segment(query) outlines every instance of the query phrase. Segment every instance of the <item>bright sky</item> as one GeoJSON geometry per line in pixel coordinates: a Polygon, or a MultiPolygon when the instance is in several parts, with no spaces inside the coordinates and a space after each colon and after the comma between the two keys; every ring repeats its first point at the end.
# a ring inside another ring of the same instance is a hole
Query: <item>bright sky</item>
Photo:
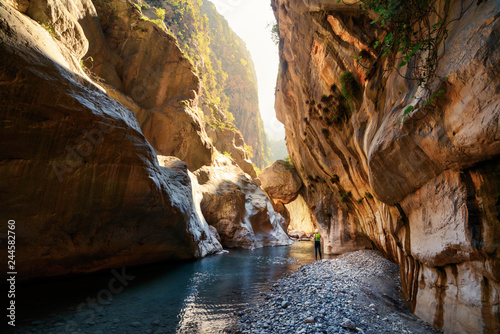
{"type": "Polygon", "coordinates": [[[271,39],[270,28],[266,28],[270,22],[274,23],[275,19],[270,4],[270,0],[211,0],[214,4],[219,12],[226,18],[231,28],[244,40],[253,60],[258,80],[259,100],[260,111],[268,138],[276,140],[284,139],[285,135],[283,126],[276,118],[274,108],[274,92],[279,63],[278,48],[271,39]]]}

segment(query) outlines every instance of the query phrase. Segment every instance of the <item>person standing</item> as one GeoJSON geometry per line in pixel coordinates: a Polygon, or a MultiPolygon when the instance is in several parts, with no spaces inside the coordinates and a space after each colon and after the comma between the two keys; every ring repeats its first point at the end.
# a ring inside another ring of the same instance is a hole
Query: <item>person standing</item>
{"type": "Polygon", "coordinates": [[[321,246],[321,242],[322,238],[317,228],[315,231],[314,239],[315,251],[315,258],[317,261],[317,256],[319,251],[320,260],[321,258],[322,260],[321,246]]]}

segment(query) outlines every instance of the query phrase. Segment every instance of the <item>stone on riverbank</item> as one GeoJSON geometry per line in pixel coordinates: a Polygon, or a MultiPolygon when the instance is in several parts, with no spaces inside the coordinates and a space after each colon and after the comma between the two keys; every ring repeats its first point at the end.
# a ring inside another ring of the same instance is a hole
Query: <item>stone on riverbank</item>
{"type": "Polygon", "coordinates": [[[405,300],[399,299],[400,287],[399,271],[397,266],[384,258],[377,251],[358,251],[342,255],[336,259],[318,261],[301,267],[296,271],[279,279],[260,304],[247,309],[241,318],[239,328],[232,333],[278,333],[282,334],[295,333],[351,333],[355,332],[366,333],[440,333],[432,326],[413,315],[405,300]],[[286,311],[281,307],[285,299],[289,304],[286,311]],[[269,323],[273,325],[268,327],[262,326],[269,323]]]}

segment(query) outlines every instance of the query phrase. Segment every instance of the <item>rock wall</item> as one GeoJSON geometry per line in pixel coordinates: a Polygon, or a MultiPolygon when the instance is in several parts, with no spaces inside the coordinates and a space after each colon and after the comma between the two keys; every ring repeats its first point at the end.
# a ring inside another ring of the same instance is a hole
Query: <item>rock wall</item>
{"type": "MultiPolygon", "coordinates": [[[[1,211],[5,220],[16,220],[17,251],[16,266],[20,279],[88,272],[111,267],[149,263],[162,260],[199,258],[222,249],[217,229],[207,223],[200,206],[201,199],[197,180],[190,171],[215,167],[220,154],[210,141],[205,129],[204,115],[199,105],[200,81],[192,65],[181,52],[174,37],[168,34],[164,26],[150,22],[132,2],[121,0],[72,1],[35,0],[28,2],[16,1],[0,2],[0,113],[2,120],[0,139],[1,211]],[[156,154],[173,155],[159,166],[156,154]]],[[[238,165],[235,158],[226,161],[241,180],[239,186],[245,198],[244,222],[250,224],[253,234],[246,245],[234,243],[238,247],[257,247],[290,243],[268,198],[238,165]]],[[[254,173],[250,162],[246,166],[254,173]]]]}
{"type": "MultiPolygon", "coordinates": [[[[382,59],[373,73],[367,74],[354,58],[364,50],[365,54],[373,53],[375,41],[383,39],[388,32],[375,28],[370,17],[351,1],[310,0],[306,1],[273,0],[272,5],[279,24],[281,67],[277,85],[276,106],[278,119],[285,124],[288,151],[304,184],[302,195],[318,221],[327,252],[335,253],[370,247],[376,248],[400,266],[404,292],[410,299],[415,313],[438,328],[450,333],[497,333],[500,329],[500,274],[499,171],[498,156],[500,152],[499,111],[499,21],[500,5],[499,1],[449,1],[448,35],[439,48],[438,73],[448,81],[435,89],[445,89],[445,94],[432,107],[425,107],[421,101],[410,114],[410,119],[402,123],[403,111],[423,95],[418,83],[404,78],[395,70],[384,70],[397,65],[394,59],[382,59]],[[359,89],[352,98],[352,109],[343,120],[332,118],[333,109],[340,107],[340,76],[351,71],[359,89]]],[[[443,0],[436,5],[445,9],[443,0]]]]}
{"type": "MultiPolygon", "coordinates": [[[[170,259],[186,259],[204,256],[222,249],[220,244],[195,212],[187,169],[160,168],[156,160],[156,154],[143,135],[133,113],[106,95],[104,91],[86,78],[72,52],[37,23],[0,1],[0,93],[2,125],[0,136],[2,147],[0,167],[1,211],[3,220],[16,220],[16,268],[20,279],[93,271],[104,268],[147,263],[170,259]]],[[[74,3],[87,9],[81,15],[93,14],[91,2],[74,3]]],[[[83,47],[78,54],[86,54],[83,47]]],[[[5,247],[1,256],[7,256],[5,247]]]]}
{"type": "Polygon", "coordinates": [[[269,159],[269,150],[265,131],[259,108],[257,78],[252,58],[248,50],[244,41],[232,31],[228,23],[224,17],[218,13],[214,5],[209,1],[204,1],[200,12],[207,15],[210,30],[217,32],[218,37],[211,40],[211,49],[217,58],[221,60],[221,66],[228,76],[225,87],[224,92],[227,96],[230,104],[228,110],[233,114],[235,119],[234,123],[241,132],[244,138],[245,142],[253,148],[252,162],[261,169],[268,165],[269,159]]]}

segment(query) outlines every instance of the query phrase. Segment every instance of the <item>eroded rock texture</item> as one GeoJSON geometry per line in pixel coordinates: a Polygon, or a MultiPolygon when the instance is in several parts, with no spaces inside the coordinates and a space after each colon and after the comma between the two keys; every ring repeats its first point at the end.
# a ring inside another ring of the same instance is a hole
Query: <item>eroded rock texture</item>
{"type": "Polygon", "coordinates": [[[297,197],[302,186],[302,181],[296,172],[294,167],[281,160],[277,160],[271,165],[265,168],[259,175],[259,179],[261,183],[263,190],[271,196],[274,200],[278,200],[286,204],[290,203],[292,201],[297,197]]]}
{"type": "MultiPolygon", "coordinates": [[[[141,264],[170,259],[192,259],[222,250],[216,229],[207,223],[200,206],[202,198],[197,179],[189,171],[216,165],[218,153],[207,136],[202,110],[198,106],[199,80],[191,64],[182,54],[175,39],[159,26],[143,18],[134,3],[122,0],[25,1],[9,0],[8,4],[0,1],[0,139],[1,211],[5,219],[16,220],[17,252],[16,267],[22,279],[86,272],[117,266],[141,264]],[[171,156],[158,165],[157,152],[171,156]]],[[[251,173],[246,175],[238,166],[238,158],[225,160],[240,181],[233,181],[245,196],[245,211],[240,225],[251,226],[252,234],[243,242],[233,244],[238,247],[257,247],[290,243],[280,225],[282,218],[275,214],[268,198],[251,180],[253,168],[242,153],[242,167],[251,173]]],[[[244,147],[242,135],[236,130],[220,138],[221,146],[225,138],[244,147]]]]}
{"type": "Polygon", "coordinates": [[[411,119],[401,124],[403,110],[423,94],[416,82],[405,79],[395,71],[383,71],[394,66],[390,59],[382,59],[369,77],[353,57],[363,51],[371,62],[374,41],[383,39],[386,33],[370,24],[371,19],[352,1],[341,2],[318,0],[305,1],[273,0],[272,5],[279,23],[281,68],[278,81],[276,106],[278,118],[285,124],[288,151],[305,185],[302,195],[315,215],[323,235],[327,252],[333,253],[374,246],[400,265],[404,292],[410,297],[416,314],[446,332],[477,333],[497,333],[500,329],[500,274],[499,171],[500,135],[498,122],[500,113],[499,94],[499,19],[500,7],[499,2],[449,1],[449,34],[438,50],[441,57],[436,71],[449,82],[433,89],[445,89],[445,94],[430,108],[424,108],[421,102],[410,115],[411,119]],[[339,108],[340,76],[351,71],[360,90],[353,92],[352,109],[344,120],[332,119],[333,108],[339,108]]]}
{"type": "Polygon", "coordinates": [[[2,147],[0,167],[1,180],[0,186],[3,218],[16,220],[16,268],[21,279],[99,270],[103,268],[146,263],[162,260],[196,258],[220,250],[221,246],[195,210],[187,168],[160,168],[156,160],[156,154],[143,135],[132,112],[107,96],[103,90],[89,81],[81,71],[71,53],[52,38],[50,34],[32,20],[0,2],[0,93],[2,125],[0,136],[2,147]]]}
{"type": "Polygon", "coordinates": [[[200,204],[202,213],[209,225],[214,226],[220,235],[222,246],[232,248],[240,247],[250,249],[267,246],[291,245],[292,241],[288,237],[284,218],[274,210],[272,202],[257,184],[240,170],[231,164],[230,159],[219,154],[213,166],[201,168],[195,172],[198,183],[197,191],[203,195],[200,204]]]}

